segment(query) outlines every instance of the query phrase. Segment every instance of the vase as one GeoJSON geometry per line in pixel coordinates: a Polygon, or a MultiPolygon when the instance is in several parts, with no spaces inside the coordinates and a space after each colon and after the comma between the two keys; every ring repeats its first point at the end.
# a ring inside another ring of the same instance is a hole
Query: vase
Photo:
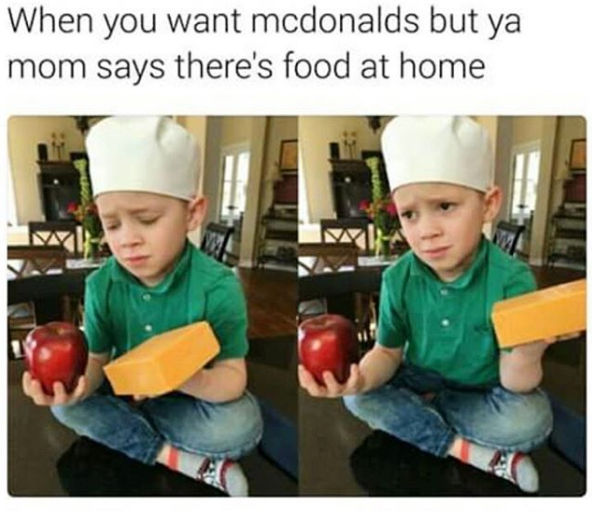
{"type": "Polygon", "coordinates": [[[376,239],[375,244],[375,256],[383,258],[388,258],[390,255],[390,236],[383,236],[376,239]]]}
{"type": "Polygon", "coordinates": [[[99,258],[100,254],[100,238],[89,237],[85,240],[84,247],[84,258],[88,260],[95,260],[99,258]]]}

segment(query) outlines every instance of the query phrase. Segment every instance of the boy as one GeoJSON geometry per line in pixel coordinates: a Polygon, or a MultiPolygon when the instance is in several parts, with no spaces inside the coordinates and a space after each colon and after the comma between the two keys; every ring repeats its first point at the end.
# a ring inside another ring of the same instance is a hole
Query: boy
{"type": "Polygon", "coordinates": [[[397,117],[384,129],[382,144],[389,180],[404,234],[412,250],[384,272],[381,290],[377,342],[357,365],[352,365],[349,379],[341,386],[329,372],[324,373],[325,386],[318,385],[303,366],[299,366],[299,382],[312,396],[343,397],[346,408],[373,428],[381,429],[436,456],[451,456],[511,481],[527,492],[537,492],[538,475],[530,457],[524,454],[541,444],[552,431],[552,415],[547,396],[537,387],[542,378],[541,359],[545,348],[557,338],[517,347],[500,355],[490,317],[494,302],[537,289],[528,265],[509,256],[482,236],[482,226],[495,218],[501,205],[501,190],[492,184],[492,159],[487,133],[482,127],[467,117],[397,117]]]}
{"type": "Polygon", "coordinates": [[[194,139],[185,129],[166,117],[112,117],[99,122],[89,132],[87,143],[95,199],[107,242],[113,254],[106,264],[87,279],[85,294],[85,333],[89,347],[89,358],[85,374],[71,394],[66,394],[62,383],[56,383],[53,397],[43,394],[39,383],[26,372],[23,378],[23,390],[38,405],[49,405],[57,420],[76,431],[146,464],[160,463],[216,487],[232,496],[247,496],[247,481],[239,465],[234,461],[255,447],[262,435],[262,419],[255,399],[246,390],[246,307],[240,283],[230,270],[202,253],[187,240],[186,233],[197,228],[203,220],[207,205],[205,198],[197,196],[198,152],[194,139]],[[209,322],[220,343],[221,351],[210,368],[200,370],[174,391],[156,398],[135,394],[134,405],[113,395],[103,375],[103,365],[155,335],[201,320],[209,322]]]}

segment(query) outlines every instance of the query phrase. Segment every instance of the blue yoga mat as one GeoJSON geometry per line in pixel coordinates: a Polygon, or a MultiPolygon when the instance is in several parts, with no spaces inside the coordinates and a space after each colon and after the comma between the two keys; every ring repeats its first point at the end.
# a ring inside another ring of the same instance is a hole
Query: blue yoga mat
{"type": "Polygon", "coordinates": [[[586,423],[585,418],[570,409],[557,399],[551,395],[549,395],[552,407],[554,420],[553,430],[549,439],[549,445],[573,465],[582,471],[586,471],[586,423]]]}
{"type": "Polygon", "coordinates": [[[276,410],[272,405],[262,399],[258,399],[262,412],[264,424],[264,430],[262,439],[259,445],[260,451],[286,473],[296,480],[298,479],[298,439],[297,430],[295,424],[276,410]]]}

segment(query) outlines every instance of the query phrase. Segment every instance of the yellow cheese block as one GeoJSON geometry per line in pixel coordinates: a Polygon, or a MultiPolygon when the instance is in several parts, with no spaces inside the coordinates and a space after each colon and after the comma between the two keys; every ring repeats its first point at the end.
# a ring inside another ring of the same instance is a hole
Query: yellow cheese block
{"type": "Polygon", "coordinates": [[[498,302],[493,306],[492,319],[500,347],[502,348],[584,330],[586,329],[586,279],[555,286],[498,302]]]}
{"type": "Polygon", "coordinates": [[[121,395],[139,395],[156,396],[176,389],[220,352],[219,344],[209,324],[205,321],[178,328],[158,335],[151,338],[127,353],[104,366],[104,371],[112,386],[115,393],[121,395]]]}

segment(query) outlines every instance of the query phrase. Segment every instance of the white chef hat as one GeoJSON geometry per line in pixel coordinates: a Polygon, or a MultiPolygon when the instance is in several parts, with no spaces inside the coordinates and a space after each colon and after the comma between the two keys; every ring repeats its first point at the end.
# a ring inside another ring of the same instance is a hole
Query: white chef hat
{"type": "Polygon", "coordinates": [[[89,158],[93,193],[95,197],[103,193],[117,191],[139,191],[166,195],[185,200],[191,200],[197,193],[199,149],[193,136],[169,117],[157,116],[118,116],[104,119],[92,127],[86,139],[86,147],[89,158]]]}
{"type": "Polygon", "coordinates": [[[484,192],[492,186],[492,175],[493,171],[492,152],[488,134],[485,128],[468,117],[458,116],[399,116],[392,120],[385,128],[381,137],[383,154],[391,191],[406,184],[425,182],[440,182],[460,185],[484,192]]]}

